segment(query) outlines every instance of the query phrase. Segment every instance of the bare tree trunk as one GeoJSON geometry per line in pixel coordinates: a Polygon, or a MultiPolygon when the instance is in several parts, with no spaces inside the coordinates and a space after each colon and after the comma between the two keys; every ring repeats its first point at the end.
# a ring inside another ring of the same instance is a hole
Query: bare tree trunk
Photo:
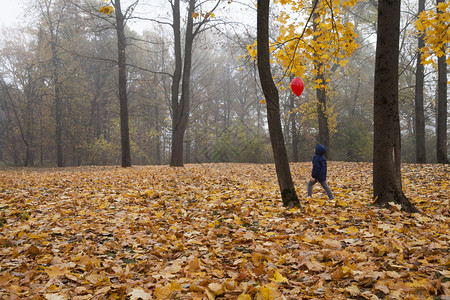
{"type": "MultiPolygon", "coordinates": [[[[322,86],[322,87],[316,89],[317,101],[318,99],[317,108],[318,113],[319,135],[319,143],[325,146],[327,150],[328,157],[332,156],[331,155],[331,150],[329,146],[330,142],[330,137],[328,124],[327,105],[326,81],[324,72],[325,72],[323,64],[320,61],[320,57],[314,62],[314,66],[317,72],[316,79],[322,86]]],[[[313,30],[316,31],[317,24],[320,22],[318,13],[314,11],[312,12],[313,22],[313,30]]],[[[316,8],[317,6],[315,2],[319,0],[313,0],[313,7],[316,8]]],[[[316,39],[316,37],[313,38],[316,39]]]]}
{"type": "Polygon", "coordinates": [[[183,136],[180,129],[180,120],[182,112],[181,104],[179,102],[179,93],[182,74],[182,62],[181,39],[180,10],[180,0],[174,0],[172,7],[173,15],[173,26],[174,38],[175,68],[172,80],[172,93],[171,97],[172,119],[172,136],[171,155],[170,166],[182,166],[183,162],[182,158],[183,152],[183,136]]]}
{"type": "MultiPolygon", "coordinates": [[[[447,85],[447,73],[446,54],[446,50],[443,46],[443,49],[441,49],[444,53],[442,56],[438,57],[438,102],[437,125],[437,163],[443,163],[448,164],[449,162],[447,151],[447,85]]],[[[444,0],[437,0],[437,4],[446,2],[444,0]]]]}
{"type": "Polygon", "coordinates": [[[292,139],[291,137],[293,159],[294,163],[299,161],[299,154],[298,150],[299,140],[299,135],[297,127],[297,123],[296,121],[297,113],[293,110],[295,110],[295,101],[296,97],[292,92],[289,97],[290,103],[289,109],[290,109],[289,115],[291,131],[292,139]]]}
{"type": "Polygon", "coordinates": [[[156,164],[159,165],[161,164],[161,134],[159,124],[159,110],[158,105],[155,105],[154,108],[154,122],[156,134],[155,141],[155,156],[156,164]]]}
{"type": "Polygon", "coordinates": [[[122,167],[127,167],[131,166],[131,156],[129,132],[129,117],[128,110],[127,87],[126,58],[125,52],[126,48],[126,40],[124,26],[124,17],[121,8],[121,4],[120,0],[116,0],[115,3],[116,24],[116,28],[118,43],[118,70],[120,114],[121,145],[122,156],[121,157],[122,167]]]}
{"type": "MultiPolygon", "coordinates": [[[[421,62],[422,57],[419,50],[418,53],[416,68],[416,75],[415,98],[415,121],[416,155],[416,163],[426,163],[425,135],[425,127],[424,104],[424,67],[421,62]]],[[[419,0],[419,14],[425,10],[425,0],[419,0]]],[[[418,39],[418,48],[421,49],[424,45],[424,40],[422,34],[418,39]]]]}
{"type": "Polygon", "coordinates": [[[394,202],[401,205],[403,210],[411,213],[418,212],[417,208],[407,199],[402,190],[400,146],[401,144],[399,114],[398,103],[398,69],[399,47],[400,5],[400,0],[380,0],[378,4],[378,20],[374,92],[374,146],[373,169],[373,188],[374,196],[378,205],[382,207],[388,207],[390,202],[394,202]]]}
{"type": "Polygon", "coordinates": [[[56,52],[56,45],[52,40],[52,53],[53,75],[54,92],[55,106],[55,121],[56,123],[55,134],[57,153],[57,167],[64,167],[63,149],[62,142],[62,130],[63,132],[62,123],[62,104],[60,87],[58,71],[58,58],[56,52]]]}
{"type": "MultiPolygon", "coordinates": [[[[328,125],[327,104],[326,87],[320,87],[322,88],[317,88],[316,92],[318,101],[317,106],[318,113],[319,133],[319,142],[326,147],[328,158],[331,154],[331,150],[329,146],[330,142],[329,129],[328,125]]],[[[322,80],[322,84],[325,85],[325,78],[323,72],[319,71],[316,80],[322,80]]],[[[322,64],[318,64],[318,69],[320,70],[323,68],[322,64]]]]}
{"type": "MultiPolygon", "coordinates": [[[[52,2],[44,2],[44,7],[41,8],[45,18],[47,19],[47,24],[49,28],[51,50],[52,60],[51,62],[52,66],[52,73],[55,109],[55,139],[57,154],[57,167],[64,167],[63,146],[62,136],[63,130],[62,113],[63,107],[63,103],[61,97],[61,85],[59,81],[59,73],[60,68],[59,63],[60,63],[58,55],[57,46],[59,41],[58,37],[60,25],[62,18],[62,11],[64,10],[64,6],[61,10],[61,14],[58,16],[56,21],[53,20],[53,13],[51,9],[52,2]]],[[[65,1],[64,4],[65,7],[65,1]]]]}
{"type": "Polygon", "coordinates": [[[174,77],[174,82],[177,78],[182,80],[180,101],[178,101],[179,81],[178,81],[176,94],[173,85],[172,92],[173,127],[172,134],[172,152],[170,164],[172,166],[183,166],[184,140],[185,132],[188,124],[190,107],[190,85],[192,62],[192,52],[193,40],[195,35],[193,27],[193,16],[195,5],[195,0],[189,0],[189,4],[187,24],[185,36],[184,63],[182,63],[181,52],[180,16],[179,5],[179,0],[176,0],[174,7],[178,6],[176,11],[174,8],[174,32],[176,29],[175,38],[179,40],[175,45],[175,47],[180,49],[175,49],[176,55],[176,69],[174,77]],[[177,26],[175,26],[175,22],[177,22],[177,26]]]}
{"type": "Polygon", "coordinates": [[[270,66],[269,41],[269,18],[270,0],[257,0],[257,60],[260,79],[263,91],[266,99],[267,107],[267,114],[269,130],[278,180],[282,198],[283,206],[290,207],[300,206],[291,175],[282,129],[280,117],[279,100],[278,91],[273,81],[270,66]]]}

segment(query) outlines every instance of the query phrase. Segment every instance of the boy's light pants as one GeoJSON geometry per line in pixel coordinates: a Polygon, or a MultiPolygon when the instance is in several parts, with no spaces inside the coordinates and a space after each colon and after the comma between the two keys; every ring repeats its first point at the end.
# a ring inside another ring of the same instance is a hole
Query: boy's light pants
{"type": "MultiPolygon", "coordinates": [[[[328,185],[327,184],[326,179],[325,181],[319,182],[322,186],[323,188],[326,192],[329,199],[334,199],[334,198],[330,189],[328,185]]],[[[309,180],[307,186],[308,197],[311,197],[312,193],[312,189],[313,185],[317,183],[319,181],[315,180],[314,182],[311,182],[311,180],[309,180]]]]}

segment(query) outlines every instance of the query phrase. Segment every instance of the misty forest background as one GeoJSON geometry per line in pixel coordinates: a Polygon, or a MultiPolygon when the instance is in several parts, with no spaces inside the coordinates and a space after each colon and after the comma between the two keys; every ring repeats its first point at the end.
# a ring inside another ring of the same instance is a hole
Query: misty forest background
{"type": "MultiPolygon", "coordinates": [[[[47,166],[116,165],[121,163],[121,141],[118,78],[118,41],[114,14],[108,15],[99,12],[102,1],[56,1],[32,0],[27,5],[27,22],[20,28],[5,28],[0,35],[0,166],[47,166]]],[[[214,15],[195,37],[193,44],[190,84],[190,112],[188,125],[184,138],[184,163],[231,162],[264,163],[273,161],[267,126],[266,111],[255,62],[248,54],[248,48],[256,39],[256,9],[253,3],[224,2],[216,8],[214,15]]],[[[133,165],[169,163],[171,154],[172,118],[171,95],[175,61],[172,11],[168,1],[131,1],[122,7],[127,16],[125,29],[127,74],[127,88],[131,160],[133,165]]],[[[328,159],[343,161],[371,161],[373,149],[373,92],[377,7],[375,1],[363,1],[347,9],[346,16],[355,26],[358,46],[346,65],[333,70],[327,107],[330,136],[328,159]]],[[[300,97],[293,96],[289,86],[291,79],[278,64],[272,64],[272,70],[279,82],[283,130],[290,161],[310,161],[318,139],[319,127],[314,77],[304,74],[305,90],[300,97]]],[[[415,125],[415,92],[417,45],[414,23],[417,17],[417,1],[402,1],[399,98],[403,162],[416,162],[415,125]]],[[[424,103],[426,162],[436,162],[437,73],[433,65],[426,65],[424,73],[424,103]]],[[[216,1],[204,1],[201,5],[208,11],[216,1]]],[[[277,35],[277,24],[272,22],[273,38],[277,35]]],[[[278,10],[273,8],[271,21],[277,19],[278,10]]],[[[182,17],[181,28],[186,25],[182,17]]],[[[179,41],[184,44],[184,34],[179,41]]]]}

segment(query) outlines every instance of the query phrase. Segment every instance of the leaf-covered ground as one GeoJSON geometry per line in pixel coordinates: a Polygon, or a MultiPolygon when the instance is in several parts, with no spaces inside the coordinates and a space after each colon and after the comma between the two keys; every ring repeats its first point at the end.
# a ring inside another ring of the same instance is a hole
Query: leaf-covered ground
{"type": "Polygon", "coordinates": [[[172,168],[165,166],[134,167],[125,169],[116,167],[89,167],[33,170],[23,169],[0,171],[0,299],[7,299],[333,299],[446,299],[450,296],[449,211],[449,167],[441,165],[404,165],[404,192],[424,214],[409,215],[397,210],[380,209],[371,205],[371,165],[366,163],[345,163],[329,162],[329,184],[335,195],[335,200],[329,202],[319,185],[314,186],[314,196],[306,201],[306,183],[310,173],[310,163],[292,164],[292,171],[301,199],[302,209],[288,210],[282,207],[273,165],[230,164],[189,165],[184,168],[172,168]]]}

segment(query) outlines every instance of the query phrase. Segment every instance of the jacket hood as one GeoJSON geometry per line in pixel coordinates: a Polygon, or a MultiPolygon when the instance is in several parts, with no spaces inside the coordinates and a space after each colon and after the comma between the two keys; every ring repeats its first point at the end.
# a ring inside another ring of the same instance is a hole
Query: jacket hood
{"type": "Polygon", "coordinates": [[[319,144],[316,146],[315,153],[315,154],[320,155],[324,155],[326,152],[326,147],[321,144],[319,144]]]}

